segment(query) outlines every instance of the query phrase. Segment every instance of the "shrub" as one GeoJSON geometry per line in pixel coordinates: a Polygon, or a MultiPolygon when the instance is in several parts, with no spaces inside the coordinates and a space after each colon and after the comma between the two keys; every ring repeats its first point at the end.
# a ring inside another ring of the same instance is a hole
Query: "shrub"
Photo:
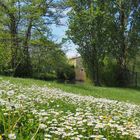
{"type": "Polygon", "coordinates": [[[14,70],[12,69],[7,69],[3,71],[3,74],[7,76],[13,76],[14,72],[14,70]]]}
{"type": "Polygon", "coordinates": [[[130,71],[127,69],[122,69],[118,66],[116,62],[112,60],[107,60],[102,71],[102,83],[107,86],[113,86],[122,87],[126,87],[130,85],[131,78],[130,77],[130,71]]]}
{"type": "Polygon", "coordinates": [[[109,86],[116,86],[117,81],[116,76],[116,72],[117,66],[114,64],[110,64],[112,63],[105,65],[103,70],[102,73],[102,81],[104,85],[109,86]]]}
{"type": "Polygon", "coordinates": [[[62,67],[58,69],[57,70],[57,79],[60,81],[66,81],[66,80],[70,81],[74,81],[75,79],[75,73],[74,68],[68,65],[63,67],[62,67]]]}
{"type": "Polygon", "coordinates": [[[54,73],[37,73],[33,75],[33,79],[34,78],[42,80],[56,80],[56,74],[54,73]]]}

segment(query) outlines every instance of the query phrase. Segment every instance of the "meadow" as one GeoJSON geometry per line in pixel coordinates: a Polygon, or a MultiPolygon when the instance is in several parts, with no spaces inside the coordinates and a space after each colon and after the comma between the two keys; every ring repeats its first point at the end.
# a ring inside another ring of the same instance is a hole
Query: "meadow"
{"type": "Polygon", "coordinates": [[[17,78],[1,76],[4,80],[7,80],[14,84],[18,85],[22,84],[22,86],[30,86],[36,84],[34,85],[42,86],[46,86],[52,88],[58,88],[64,91],[68,92],[72,92],[72,93],[81,95],[86,96],[84,95],[93,96],[99,98],[106,98],[108,99],[122,101],[130,103],[139,104],[140,106],[140,88],[128,88],[104,87],[96,87],[91,84],[87,83],[80,83],[74,84],[60,83],[53,81],[45,81],[32,79],[26,78],[27,79],[21,78],[17,78]]]}
{"type": "Polygon", "coordinates": [[[127,89],[96,87],[91,86],[93,85],[79,84],[75,85],[67,84],[59,84],[55,82],[48,82],[36,80],[28,79],[24,79],[4,77],[0,77],[0,140],[8,139],[11,140],[78,140],[135,140],[140,139],[140,107],[139,103],[140,99],[140,93],[139,89],[127,89]]]}

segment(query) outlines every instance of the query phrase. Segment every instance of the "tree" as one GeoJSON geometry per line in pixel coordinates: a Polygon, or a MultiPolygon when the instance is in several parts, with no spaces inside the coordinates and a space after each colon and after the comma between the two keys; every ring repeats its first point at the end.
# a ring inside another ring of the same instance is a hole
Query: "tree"
{"type": "MultiPolygon", "coordinates": [[[[25,76],[23,77],[31,76],[32,71],[32,67],[30,55],[31,51],[30,46],[30,41],[32,37],[33,32],[37,31],[44,36],[47,34],[48,29],[48,25],[53,24],[58,24],[59,22],[59,18],[63,15],[61,14],[62,8],[62,6],[61,2],[63,1],[47,0],[14,0],[4,1],[0,0],[0,8],[2,12],[1,17],[3,21],[2,24],[4,30],[6,29],[10,36],[10,42],[11,40],[10,46],[6,46],[11,48],[11,57],[12,55],[11,62],[11,69],[13,69],[14,76],[25,76]]],[[[7,38],[6,36],[5,34],[5,38],[7,38]]]]}
{"type": "Polygon", "coordinates": [[[106,49],[108,36],[106,27],[108,18],[107,17],[107,13],[105,13],[105,10],[108,4],[103,1],[98,1],[92,0],[88,1],[84,0],[84,1],[79,0],[75,1],[73,0],[69,0],[68,4],[71,8],[70,12],[69,13],[69,28],[68,33],[67,31],[69,37],[75,44],[79,46],[78,50],[81,55],[82,58],[88,74],[91,79],[95,84],[99,86],[101,81],[101,76],[100,72],[102,68],[103,60],[105,56],[107,48],[106,49]]]}
{"type": "Polygon", "coordinates": [[[43,38],[41,38],[34,40],[31,41],[32,48],[31,57],[32,62],[35,74],[36,73],[50,73],[54,71],[55,73],[57,69],[57,68],[61,67],[66,64],[66,59],[64,54],[62,50],[61,51],[61,46],[58,44],[57,44],[50,40],[46,40],[48,39],[41,37],[43,38]]]}
{"type": "MultiPolygon", "coordinates": [[[[11,62],[11,68],[13,69],[15,67],[17,58],[16,59],[17,55],[18,43],[17,37],[18,39],[17,34],[17,25],[16,20],[19,20],[17,19],[16,18],[16,13],[14,5],[16,3],[13,1],[8,2],[10,1],[3,2],[5,1],[0,1],[0,6],[2,13],[1,18],[2,16],[3,30],[6,30],[7,34],[8,32],[10,36],[8,39],[8,42],[10,38],[11,42],[11,45],[10,43],[11,51],[11,57],[12,55],[11,62]],[[8,7],[10,6],[11,8],[8,7]]],[[[6,36],[5,37],[6,39],[6,36]]]]}
{"type": "Polygon", "coordinates": [[[136,1],[130,0],[129,1],[123,0],[116,1],[114,0],[115,1],[110,1],[109,8],[109,16],[111,21],[112,21],[109,27],[110,35],[110,40],[111,38],[110,45],[110,49],[113,56],[116,60],[118,68],[117,72],[117,76],[118,86],[127,86],[129,83],[130,78],[129,71],[129,66],[133,59],[135,63],[135,61],[137,53],[139,49],[140,39],[140,22],[139,18],[140,10],[140,2],[137,0],[136,1]]]}
{"type": "Polygon", "coordinates": [[[116,63],[116,70],[113,71],[116,75],[117,86],[126,86],[129,84],[130,76],[129,63],[136,58],[137,53],[139,49],[140,39],[140,22],[139,18],[140,10],[140,4],[139,0],[134,1],[132,0],[127,1],[125,0],[106,0],[108,1],[100,0],[102,1],[92,0],[87,1],[85,0],[78,0],[76,1],[72,0],[68,0],[68,4],[71,8],[69,14],[69,23],[68,36],[75,44],[79,46],[78,50],[82,57],[89,76],[96,85],[100,85],[101,79],[102,79],[101,75],[102,67],[104,65],[104,58],[107,57],[115,59],[116,63]]]}

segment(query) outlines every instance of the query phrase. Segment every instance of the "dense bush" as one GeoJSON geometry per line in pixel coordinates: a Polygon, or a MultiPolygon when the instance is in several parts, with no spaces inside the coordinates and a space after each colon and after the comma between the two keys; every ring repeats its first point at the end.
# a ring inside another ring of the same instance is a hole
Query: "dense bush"
{"type": "Polygon", "coordinates": [[[128,69],[122,69],[121,71],[121,69],[117,64],[115,61],[111,60],[108,59],[108,57],[105,61],[105,64],[102,71],[102,83],[106,86],[119,86],[117,87],[126,86],[124,87],[130,86],[131,81],[131,77],[130,72],[128,69]]]}
{"type": "Polygon", "coordinates": [[[127,69],[122,69],[118,67],[117,66],[116,73],[116,79],[117,83],[116,81],[116,86],[121,87],[125,87],[132,86],[131,83],[133,75],[131,78],[131,71],[130,70],[126,68],[127,69]]]}
{"type": "Polygon", "coordinates": [[[102,83],[107,86],[115,86],[117,82],[116,79],[117,74],[116,76],[117,66],[114,64],[107,64],[104,68],[102,72],[102,83]]]}
{"type": "Polygon", "coordinates": [[[24,61],[18,65],[14,72],[14,77],[32,77],[33,71],[32,66],[30,62],[26,62],[24,61]]]}
{"type": "Polygon", "coordinates": [[[33,75],[33,79],[34,78],[42,80],[56,80],[56,74],[54,73],[36,73],[33,75]]]}
{"type": "Polygon", "coordinates": [[[68,65],[65,66],[57,69],[57,78],[60,82],[60,80],[63,81],[67,80],[70,81],[74,81],[75,79],[75,72],[73,67],[68,65]]]}
{"type": "Polygon", "coordinates": [[[0,73],[3,75],[9,76],[13,76],[14,72],[14,70],[12,69],[6,69],[0,73]]]}

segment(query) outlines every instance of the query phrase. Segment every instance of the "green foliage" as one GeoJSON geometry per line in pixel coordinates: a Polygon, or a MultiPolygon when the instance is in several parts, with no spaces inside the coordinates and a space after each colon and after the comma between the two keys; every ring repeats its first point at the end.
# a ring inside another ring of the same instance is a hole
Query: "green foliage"
{"type": "Polygon", "coordinates": [[[55,73],[34,73],[33,77],[36,79],[47,80],[47,81],[52,80],[56,80],[57,78],[55,73]]]}
{"type": "Polygon", "coordinates": [[[26,59],[24,60],[19,64],[14,72],[14,75],[12,76],[19,77],[32,77],[32,72],[33,74],[32,67],[32,66],[30,62],[29,63],[29,59],[26,59]],[[26,61],[25,62],[25,60],[26,60],[26,61]]]}
{"type": "Polygon", "coordinates": [[[57,75],[58,71],[59,68],[63,69],[64,74],[65,73],[68,73],[68,68],[70,68],[70,65],[69,67],[68,63],[67,59],[65,55],[61,50],[61,46],[59,44],[55,44],[53,41],[47,40],[45,39],[47,38],[40,38],[37,40],[32,40],[31,45],[32,43],[32,57],[31,57],[33,68],[33,77],[42,79],[47,80],[53,80],[57,78],[59,79],[59,75],[57,75]],[[65,67],[68,67],[66,70],[65,67]]]}
{"type": "Polygon", "coordinates": [[[96,85],[100,85],[100,72],[101,66],[107,50],[107,32],[108,32],[105,27],[107,26],[107,15],[108,14],[103,11],[107,8],[105,3],[104,2],[96,1],[76,1],[69,0],[69,3],[67,3],[71,6],[71,10],[69,13],[69,29],[67,33],[69,37],[75,44],[79,46],[78,50],[81,55],[83,59],[84,64],[90,78],[96,85]]]}
{"type": "Polygon", "coordinates": [[[88,1],[84,0],[83,1],[79,0],[75,1],[69,0],[67,4],[72,8],[68,14],[69,18],[69,28],[67,32],[69,38],[78,46],[78,50],[83,60],[87,74],[93,82],[97,85],[101,85],[102,78],[101,73],[104,69],[108,70],[103,75],[108,75],[109,70],[110,66],[108,64],[108,68],[103,68],[104,64],[103,64],[105,56],[111,59],[115,60],[116,66],[114,66],[118,68],[112,68],[112,72],[109,73],[116,73],[116,80],[119,86],[125,86],[129,85],[129,79],[130,81],[129,73],[130,69],[129,68],[130,62],[135,61],[139,49],[140,39],[140,33],[139,35],[140,27],[140,22],[139,18],[140,10],[140,6],[139,8],[140,2],[138,1],[131,1],[133,0],[125,1],[127,0],[119,1],[112,0],[102,1],[98,1],[92,0],[88,1]]]}
{"type": "Polygon", "coordinates": [[[109,17],[111,21],[109,29],[110,29],[110,46],[109,48],[112,54],[112,55],[116,60],[118,68],[117,71],[118,76],[116,77],[118,82],[118,85],[122,86],[126,86],[129,85],[130,77],[129,71],[136,71],[133,69],[129,69],[129,66],[132,61],[135,63],[136,56],[139,49],[139,41],[140,43],[139,37],[140,21],[138,20],[140,11],[139,4],[140,4],[139,1],[135,1],[129,0],[130,1],[123,0],[125,1],[114,1],[113,0],[112,5],[109,6],[109,17]]]}
{"type": "Polygon", "coordinates": [[[70,81],[74,81],[75,79],[75,73],[74,68],[68,65],[65,65],[65,66],[58,68],[56,72],[57,74],[57,78],[58,80],[63,82],[67,80],[70,81]]]}
{"type": "Polygon", "coordinates": [[[42,79],[50,79],[52,71],[56,71],[56,67],[60,67],[66,61],[65,56],[62,50],[60,45],[53,42],[51,38],[52,38],[52,34],[50,32],[49,25],[54,24],[60,24],[60,18],[64,16],[62,12],[63,6],[62,0],[58,1],[52,0],[53,1],[39,0],[32,1],[26,0],[14,0],[4,1],[0,0],[0,11],[1,9],[0,18],[0,43],[1,41],[0,48],[0,73],[7,75],[12,75],[16,77],[34,77],[36,73],[42,79]]]}
{"type": "Polygon", "coordinates": [[[117,82],[116,77],[117,66],[115,60],[113,61],[108,58],[105,58],[104,63],[105,63],[101,73],[102,81],[103,84],[107,86],[116,86],[117,82]]]}

